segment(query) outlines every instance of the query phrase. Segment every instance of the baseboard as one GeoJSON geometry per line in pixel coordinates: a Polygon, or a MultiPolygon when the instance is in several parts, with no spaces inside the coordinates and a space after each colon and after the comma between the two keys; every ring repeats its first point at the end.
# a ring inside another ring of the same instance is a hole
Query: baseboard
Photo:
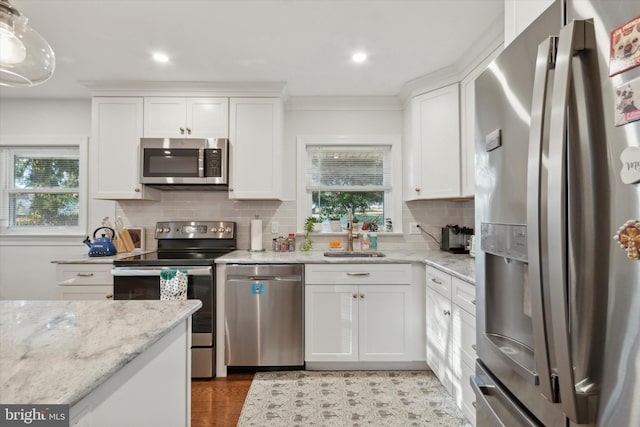
{"type": "Polygon", "coordinates": [[[305,365],[307,370],[430,370],[425,361],[411,361],[409,362],[306,362],[305,365]]]}

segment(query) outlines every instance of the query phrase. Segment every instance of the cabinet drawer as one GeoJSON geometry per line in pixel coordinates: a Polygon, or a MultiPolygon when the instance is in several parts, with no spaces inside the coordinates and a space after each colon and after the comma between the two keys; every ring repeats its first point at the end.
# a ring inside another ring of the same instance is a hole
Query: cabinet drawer
{"type": "Polygon", "coordinates": [[[451,287],[452,279],[450,275],[435,268],[427,266],[426,269],[426,281],[428,286],[439,293],[447,298],[451,298],[451,287]]]}
{"type": "Polygon", "coordinates": [[[454,277],[452,280],[452,291],[451,296],[452,302],[470,313],[475,317],[476,309],[476,305],[475,286],[467,282],[461,280],[454,277]]]}
{"type": "Polygon", "coordinates": [[[58,285],[66,286],[73,285],[113,285],[113,278],[111,272],[113,265],[109,264],[58,264],[56,271],[56,281],[58,285]]]}
{"type": "Polygon", "coordinates": [[[305,267],[305,284],[356,284],[373,285],[412,284],[412,271],[411,264],[307,264],[305,267]]]}

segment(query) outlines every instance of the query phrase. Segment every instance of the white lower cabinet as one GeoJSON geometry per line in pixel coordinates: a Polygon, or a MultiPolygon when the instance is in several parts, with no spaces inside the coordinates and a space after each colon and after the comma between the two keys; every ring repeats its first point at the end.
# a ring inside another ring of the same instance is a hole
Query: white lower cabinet
{"type": "Polygon", "coordinates": [[[396,362],[417,360],[413,345],[420,337],[420,328],[414,328],[412,323],[419,310],[415,308],[414,288],[412,284],[412,266],[408,264],[397,265],[385,264],[323,264],[306,266],[305,277],[305,362],[396,362]]]}
{"type": "Polygon", "coordinates": [[[113,263],[69,263],[67,264],[57,264],[56,270],[57,298],[61,300],[92,300],[113,299],[113,278],[111,271],[113,267],[113,263]]]}
{"type": "Polygon", "coordinates": [[[402,361],[409,360],[407,337],[408,313],[408,304],[410,296],[410,285],[305,285],[305,292],[305,361],[402,361]]]}
{"type": "Polygon", "coordinates": [[[445,388],[452,394],[452,378],[450,369],[451,347],[450,333],[451,329],[450,315],[451,309],[451,303],[449,299],[444,297],[431,289],[427,289],[426,301],[427,337],[427,345],[426,356],[428,365],[439,379],[445,388]]]}
{"type": "Polygon", "coordinates": [[[470,379],[474,371],[473,367],[476,356],[475,314],[475,286],[434,268],[428,266],[426,272],[426,295],[427,363],[454,399],[457,405],[468,419],[475,425],[475,396],[470,385],[470,379]]]}

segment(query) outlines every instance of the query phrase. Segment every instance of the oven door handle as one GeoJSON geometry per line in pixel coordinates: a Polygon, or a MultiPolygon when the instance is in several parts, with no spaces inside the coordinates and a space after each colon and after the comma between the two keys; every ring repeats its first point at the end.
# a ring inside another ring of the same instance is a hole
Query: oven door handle
{"type": "MultiPolygon", "coordinates": [[[[142,267],[136,268],[125,267],[125,268],[120,267],[120,268],[117,267],[113,269],[112,268],[111,272],[113,276],[122,276],[126,277],[137,276],[160,276],[161,272],[166,270],[177,269],[182,269],[180,268],[146,268],[142,267]]],[[[186,268],[187,275],[192,276],[205,276],[212,275],[212,267],[207,267],[205,268],[186,268]]]]}

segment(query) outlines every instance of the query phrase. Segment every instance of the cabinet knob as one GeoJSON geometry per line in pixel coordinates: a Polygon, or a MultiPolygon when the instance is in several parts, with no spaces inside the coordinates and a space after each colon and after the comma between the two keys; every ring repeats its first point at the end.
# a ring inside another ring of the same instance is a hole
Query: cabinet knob
{"type": "Polygon", "coordinates": [[[472,405],[474,408],[477,408],[477,404],[475,400],[474,402],[473,400],[472,405]]]}
{"type": "Polygon", "coordinates": [[[421,188],[415,188],[416,193],[417,192],[420,192],[421,190],[421,188]]]}
{"type": "Polygon", "coordinates": [[[353,299],[356,299],[357,297],[357,293],[353,293],[352,295],[353,299]]]}
{"type": "Polygon", "coordinates": [[[360,296],[361,299],[364,299],[365,298],[365,294],[363,293],[361,293],[360,296]]]}
{"type": "Polygon", "coordinates": [[[441,286],[442,282],[435,278],[431,278],[431,281],[437,284],[440,284],[441,286]]]}
{"type": "Polygon", "coordinates": [[[77,276],[82,277],[91,277],[95,274],[93,273],[77,273],[77,276]]]}
{"type": "Polygon", "coordinates": [[[443,314],[445,315],[449,315],[451,314],[450,310],[443,310],[443,314]]]}
{"type": "Polygon", "coordinates": [[[140,188],[135,188],[134,191],[138,193],[141,191],[140,188]]]}
{"type": "Polygon", "coordinates": [[[190,128],[186,128],[187,134],[190,135],[191,135],[191,129],[190,128]]]}
{"type": "Polygon", "coordinates": [[[106,299],[113,299],[114,295],[113,297],[113,294],[107,294],[106,297],[106,299]]]}
{"type": "Polygon", "coordinates": [[[477,346],[478,345],[474,344],[471,346],[474,351],[477,351],[477,346]]]}
{"type": "Polygon", "coordinates": [[[476,305],[476,300],[474,299],[470,301],[472,302],[471,303],[474,305],[476,305]]]}
{"type": "Polygon", "coordinates": [[[179,128],[180,130],[180,134],[183,135],[184,135],[185,131],[185,129],[181,127],[179,128]]]}

